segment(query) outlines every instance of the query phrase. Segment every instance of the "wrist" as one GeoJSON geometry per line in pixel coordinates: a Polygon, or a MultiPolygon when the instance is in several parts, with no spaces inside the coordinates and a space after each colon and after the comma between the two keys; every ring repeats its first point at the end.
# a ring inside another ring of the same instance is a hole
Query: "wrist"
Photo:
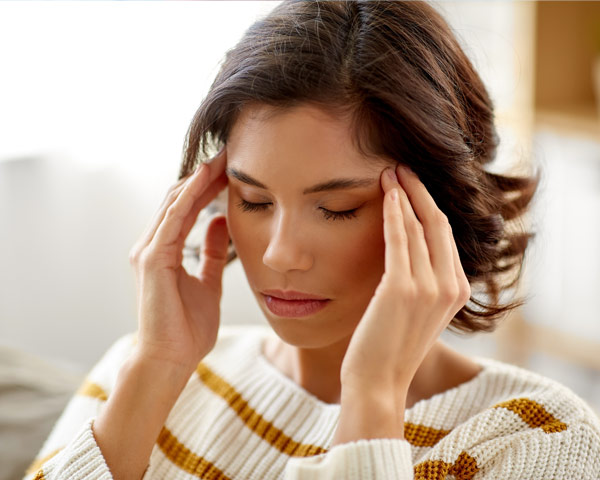
{"type": "Polygon", "coordinates": [[[129,360],[129,367],[142,371],[153,372],[159,381],[163,379],[170,379],[172,384],[176,385],[189,379],[190,375],[195,371],[197,364],[183,361],[165,358],[164,356],[156,353],[153,349],[137,345],[132,354],[129,360]]]}
{"type": "Polygon", "coordinates": [[[364,439],[391,438],[404,439],[404,416],[406,395],[400,395],[392,389],[380,389],[366,388],[359,390],[342,388],[340,415],[337,429],[334,438],[333,445],[364,439]]]}
{"type": "Polygon", "coordinates": [[[400,383],[389,381],[375,381],[371,380],[367,382],[342,382],[341,391],[341,404],[345,404],[358,408],[362,408],[361,405],[370,406],[378,406],[381,408],[395,411],[400,409],[404,411],[410,385],[410,382],[404,382],[400,383]]]}
{"type": "MultiPolygon", "coordinates": [[[[160,424],[165,420],[170,410],[185,387],[193,371],[187,368],[150,358],[135,350],[132,354],[123,364],[119,372],[114,394],[118,393],[125,397],[131,396],[137,398],[134,403],[136,412],[143,412],[151,418],[157,419],[160,424]]],[[[109,395],[109,403],[112,399],[113,395],[109,395]]]]}
{"type": "Polygon", "coordinates": [[[120,368],[114,390],[110,393],[106,403],[93,424],[93,432],[97,443],[115,479],[140,478],[147,465],[152,449],[171,410],[188,381],[190,376],[189,371],[178,366],[146,357],[135,349],[131,356],[127,358],[120,368]],[[123,454],[125,445],[127,455],[123,454]]]}

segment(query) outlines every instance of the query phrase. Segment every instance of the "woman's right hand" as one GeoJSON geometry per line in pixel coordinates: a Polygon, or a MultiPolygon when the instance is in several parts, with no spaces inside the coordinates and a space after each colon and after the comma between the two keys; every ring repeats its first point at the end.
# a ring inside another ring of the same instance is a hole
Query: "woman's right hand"
{"type": "Polygon", "coordinates": [[[190,374],[196,366],[214,346],[219,328],[223,270],[225,265],[229,240],[225,217],[221,216],[213,218],[207,229],[206,238],[202,248],[201,261],[197,276],[188,274],[182,265],[184,241],[195,223],[200,211],[228,184],[225,173],[226,155],[226,146],[208,164],[204,164],[197,170],[172,186],[146,231],[130,251],[129,260],[135,271],[137,292],[138,330],[137,354],[154,361],[165,362],[188,370],[190,374]]]}

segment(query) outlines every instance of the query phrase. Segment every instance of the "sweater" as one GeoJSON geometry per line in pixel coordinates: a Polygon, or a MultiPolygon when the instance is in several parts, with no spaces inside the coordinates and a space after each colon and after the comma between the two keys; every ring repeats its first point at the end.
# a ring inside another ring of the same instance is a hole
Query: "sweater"
{"type": "MultiPolygon", "coordinates": [[[[340,405],[324,403],[280,372],[262,356],[261,348],[266,336],[276,334],[267,326],[232,326],[222,325],[214,348],[198,365],[170,412],[152,451],[143,479],[249,479],[253,480],[396,479],[513,479],[600,480],[600,421],[588,405],[565,386],[528,370],[483,357],[471,357],[483,368],[474,378],[453,388],[417,402],[405,411],[405,439],[369,439],[331,446],[340,411],[340,405]]],[[[119,338],[92,369],[61,415],[25,477],[30,479],[112,479],[111,473],[94,438],[92,425],[115,385],[120,367],[133,349],[137,335],[133,332],[119,338]]]]}

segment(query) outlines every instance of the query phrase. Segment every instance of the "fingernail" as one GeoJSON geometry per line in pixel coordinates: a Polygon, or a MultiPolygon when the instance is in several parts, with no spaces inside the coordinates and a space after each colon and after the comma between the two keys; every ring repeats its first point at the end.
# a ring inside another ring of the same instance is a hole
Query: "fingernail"
{"type": "Polygon", "coordinates": [[[386,173],[389,179],[394,180],[392,181],[397,181],[397,179],[395,171],[391,168],[388,167],[386,173]]]}

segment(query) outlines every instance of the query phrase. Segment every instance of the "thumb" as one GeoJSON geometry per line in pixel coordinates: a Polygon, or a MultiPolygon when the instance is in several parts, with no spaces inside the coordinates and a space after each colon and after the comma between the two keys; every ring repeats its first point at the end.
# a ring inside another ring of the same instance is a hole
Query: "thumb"
{"type": "Polygon", "coordinates": [[[202,247],[201,258],[198,275],[201,281],[216,291],[221,292],[221,284],[222,276],[227,257],[227,252],[229,241],[229,237],[225,216],[217,216],[210,221],[206,233],[205,241],[202,247]]]}

